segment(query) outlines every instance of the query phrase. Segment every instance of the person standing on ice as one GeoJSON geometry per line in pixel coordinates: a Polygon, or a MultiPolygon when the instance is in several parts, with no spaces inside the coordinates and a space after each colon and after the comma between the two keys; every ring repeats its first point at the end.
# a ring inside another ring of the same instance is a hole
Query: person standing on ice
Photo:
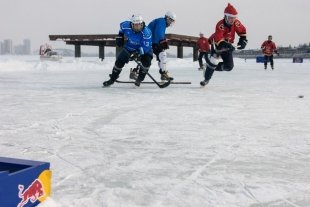
{"type": "Polygon", "coordinates": [[[139,72],[138,78],[135,82],[135,86],[140,86],[140,84],[144,79],[151,65],[151,62],[153,58],[152,43],[152,34],[148,27],[146,26],[141,15],[132,15],[131,20],[129,21],[125,21],[120,24],[120,28],[118,36],[116,38],[116,45],[123,48],[119,54],[115,62],[114,66],[112,70],[112,74],[110,74],[110,80],[103,82],[103,86],[107,87],[113,84],[118,78],[125,64],[126,64],[131,60],[139,58],[143,67],[139,72]]]}
{"type": "Polygon", "coordinates": [[[234,66],[233,57],[232,53],[235,49],[233,45],[235,37],[235,32],[239,36],[239,40],[237,44],[237,49],[244,49],[246,46],[248,41],[246,35],[246,28],[237,18],[238,13],[236,9],[229,3],[228,4],[224,11],[224,18],[217,23],[214,34],[212,34],[209,40],[212,43],[211,48],[211,54],[206,57],[206,62],[207,66],[204,75],[204,80],[200,82],[201,87],[208,84],[215,70],[216,71],[231,71],[234,66]],[[224,62],[219,62],[219,57],[221,57],[224,62]]]}
{"type": "Polygon", "coordinates": [[[197,69],[202,70],[204,69],[203,64],[203,56],[205,59],[208,54],[209,49],[210,51],[210,46],[208,38],[204,37],[204,34],[202,33],[198,34],[200,35],[199,39],[197,40],[196,45],[198,49],[199,53],[198,60],[199,64],[199,68],[197,69]]]}
{"type": "Polygon", "coordinates": [[[168,43],[166,37],[165,38],[166,31],[167,30],[165,29],[175,24],[176,18],[176,14],[170,11],[167,11],[164,17],[157,18],[151,21],[148,26],[152,32],[152,47],[155,55],[158,62],[159,70],[160,75],[161,73],[161,80],[174,80],[171,76],[170,77],[166,68],[167,62],[167,55],[166,50],[169,49],[168,43]]]}
{"type": "Polygon", "coordinates": [[[265,71],[267,68],[267,64],[269,60],[272,70],[274,69],[274,67],[273,54],[276,53],[279,57],[279,54],[277,50],[277,48],[275,44],[272,40],[272,36],[270,35],[269,35],[267,40],[262,43],[261,48],[264,55],[264,67],[265,71]]]}

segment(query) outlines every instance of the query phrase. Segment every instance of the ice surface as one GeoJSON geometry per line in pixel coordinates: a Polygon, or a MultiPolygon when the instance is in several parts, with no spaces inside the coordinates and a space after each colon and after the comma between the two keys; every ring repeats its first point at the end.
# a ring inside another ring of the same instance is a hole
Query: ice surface
{"type": "MultiPolygon", "coordinates": [[[[275,70],[264,70],[262,64],[258,64],[253,60],[235,59],[235,68],[230,72],[216,72],[207,87],[201,89],[198,84],[202,79],[202,72],[197,70],[199,64],[189,59],[169,59],[168,68],[176,81],[191,81],[192,85],[171,85],[163,90],[154,85],[142,85],[139,89],[130,84],[115,84],[109,88],[101,88],[102,82],[107,79],[114,63],[114,58],[106,58],[102,63],[97,58],[65,59],[60,62],[40,62],[37,56],[0,56],[0,156],[47,161],[51,163],[52,176],[52,198],[46,202],[44,206],[83,207],[113,207],[117,206],[132,207],[144,206],[157,207],[221,207],[248,206],[252,207],[271,206],[310,206],[310,63],[307,59],[303,64],[295,64],[290,60],[275,59],[275,70]]],[[[128,80],[129,68],[135,66],[131,63],[126,66],[121,74],[120,80],[128,80]]],[[[157,65],[154,59],[150,72],[159,81],[157,65]]]]}

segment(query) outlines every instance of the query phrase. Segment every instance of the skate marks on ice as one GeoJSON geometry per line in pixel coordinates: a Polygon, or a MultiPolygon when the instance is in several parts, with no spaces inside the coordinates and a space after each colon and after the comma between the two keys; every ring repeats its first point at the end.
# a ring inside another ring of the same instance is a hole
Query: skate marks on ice
{"type": "MultiPolygon", "coordinates": [[[[226,200],[232,199],[235,193],[235,189],[238,188],[241,192],[243,191],[244,196],[255,202],[253,203],[260,203],[259,201],[251,191],[251,187],[247,186],[248,185],[240,181],[239,183],[231,182],[226,184],[222,183],[224,188],[224,189],[212,185],[212,181],[211,183],[204,179],[209,179],[213,180],[215,178],[208,178],[209,171],[214,171],[211,169],[217,166],[223,166],[224,168],[227,157],[231,163],[236,159],[238,149],[246,139],[245,137],[241,137],[242,135],[238,134],[236,141],[228,146],[224,146],[217,148],[218,150],[213,153],[212,157],[207,156],[205,157],[206,163],[199,166],[196,166],[188,176],[183,178],[182,181],[178,182],[167,191],[165,196],[163,196],[152,206],[165,206],[173,203],[175,205],[180,206],[184,206],[193,205],[194,201],[192,200],[188,201],[187,196],[183,196],[187,193],[196,194],[195,201],[197,198],[197,203],[202,204],[203,202],[206,206],[223,205],[227,202],[226,200]],[[197,189],[197,192],[189,192],[189,189],[197,189]],[[219,202],[222,199],[219,198],[224,198],[223,203],[219,202]],[[213,200],[217,200],[218,202],[214,203],[213,200]],[[230,185],[232,185],[230,190],[230,185]],[[226,160],[225,162],[222,161],[226,160]]],[[[219,185],[220,183],[216,184],[219,185]]]]}
{"type": "MultiPolygon", "coordinates": [[[[307,88],[309,81],[305,74],[310,74],[306,69],[301,77],[298,72],[303,69],[291,64],[272,77],[261,71],[253,61],[254,70],[240,68],[237,62],[235,71],[214,76],[206,91],[197,89],[202,77],[188,72],[190,67],[183,70],[175,70],[174,74],[192,80],[192,85],[180,86],[170,86],[165,90],[158,90],[151,86],[142,87],[138,90],[128,90],[128,86],[124,87],[117,86],[108,90],[98,89],[98,84],[103,80],[101,65],[98,71],[88,70],[84,72],[65,72],[60,66],[57,73],[50,73],[51,69],[37,73],[37,77],[23,73],[11,71],[3,76],[11,79],[1,85],[1,111],[0,142],[1,154],[50,161],[53,172],[53,198],[63,206],[149,206],[153,207],[224,206],[234,207],[239,206],[259,207],[264,206],[309,206],[309,142],[309,116],[307,88]],[[301,99],[296,97],[300,94],[305,96],[301,99]],[[20,82],[17,88],[15,82],[20,82]]],[[[110,71],[110,67],[105,70],[107,75],[110,71]]]]}

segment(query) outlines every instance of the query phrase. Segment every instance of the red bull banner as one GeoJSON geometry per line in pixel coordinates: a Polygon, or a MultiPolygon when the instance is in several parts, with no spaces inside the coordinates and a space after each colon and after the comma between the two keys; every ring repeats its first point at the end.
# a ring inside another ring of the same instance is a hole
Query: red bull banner
{"type": "Polygon", "coordinates": [[[1,207],[32,207],[36,206],[50,196],[51,192],[51,177],[50,164],[46,162],[41,162],[37,161],[16,159],[10,158],[0,157],[0,201],[1,207]]]}

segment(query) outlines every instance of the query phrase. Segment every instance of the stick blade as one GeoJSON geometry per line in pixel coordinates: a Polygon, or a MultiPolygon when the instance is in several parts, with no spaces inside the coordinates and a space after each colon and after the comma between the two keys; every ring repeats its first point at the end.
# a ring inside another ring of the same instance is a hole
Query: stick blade
{"type": "Polygon", "coordinates": [[[168,80],[168,81],[162,84],[159,84],[160,89],[161,88],[165,88],[169,86],[171,82],[171,80],[168,80]]]}

